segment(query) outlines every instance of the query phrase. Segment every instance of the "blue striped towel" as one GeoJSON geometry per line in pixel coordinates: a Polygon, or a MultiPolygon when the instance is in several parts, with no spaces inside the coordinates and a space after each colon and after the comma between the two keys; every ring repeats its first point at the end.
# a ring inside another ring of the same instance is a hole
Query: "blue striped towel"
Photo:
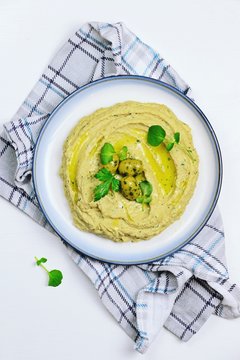
{"type": "MultiPolygon", "coordinates": [[[[71,247],[67,247],[70,255],[79,268],[86,273],[94,285],[103,303],[130,337],[134,340],[136,349],[141,353],[145,352],[163,326],[186,342],[199,330],[211,314],[227,318],[234,318],[240,316],[240,289],[230,282],[226,265],[222,221],[217,208],[207,224],[196,238],[174,254],[154,263],[135,266],[112,265],[91,259],[74,251],[71,247]]],[[[0,139],[0,194],[43,226],[52,231],[40,210],[32,185],[31,177],[33,153],[37,137],[41,128],[50,114],[60,101],[84,84],[109,75],[136,74],[156,78],[174,86],[189,96],[191,92],[189,87],[160,55],[142,41],[121,23],[112,24],[92,22],[84,25],[73,35],[59,51],[47,67],[37,83],[11,121],[5,124],[0,139]]]]}

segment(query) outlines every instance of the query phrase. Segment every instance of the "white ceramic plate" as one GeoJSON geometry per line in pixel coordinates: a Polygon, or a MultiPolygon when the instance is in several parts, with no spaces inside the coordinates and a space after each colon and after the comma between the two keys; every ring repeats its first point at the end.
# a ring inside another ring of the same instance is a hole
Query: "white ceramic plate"
{"type": "Polygon", "coordinates": [[[154,261],[175,251],[192,239],[205,225],[215,207],[220,192],[222,176],[222,164],[219,146],[213,130],[204,114],[190,99],[174,88],[159,81],[141,76],[119,76],[102,79],[82,87],[67,98],[54,110],[41,132],[35,150],[33,173],[34,184],[39,203],[47,219],[60,237],[79,251],[92,257],[113,263],[134,264],[154,261]],[[102,107],[106,107],[127,100],[133,100],[143,102],[153,102],[166,104],[181,119],[191,127],[194,144],[199,155],[200,161],[199,177],[194,194],[182,217],[160,234],[149,240],[136,243],[117,243],[91,233],[81,231],[74,226],[68,204],[64,195],[62,181],[58,175],[61,162],[63,144],[70,131],[82,117],[102,107]]]}

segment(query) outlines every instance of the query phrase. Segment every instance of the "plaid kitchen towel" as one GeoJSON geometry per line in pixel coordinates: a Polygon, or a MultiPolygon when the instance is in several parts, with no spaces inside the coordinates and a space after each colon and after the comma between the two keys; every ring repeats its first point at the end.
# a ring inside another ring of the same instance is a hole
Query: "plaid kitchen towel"
{"type": "MultiPolygon", "coordinates": [[[[225,257],[224,236],[220,214],[217,208],[207,224],[196,238],[174,254],[154,263],[135,266],[112,265],[94,260],[78,253],[68,246],[68,250],[73,260],[91,280],[104,304],[127,333],[135,342],[135,347],[141,354],[145,351],[163,326],[185,341],[191,338],[212,314],[227,318],[234,318],[240,316],[240,289],[229,281],[225,257]]],[[[150,47],[144,43],[121,23],[112,24],[92,22],[84,25],[66,42],[47,67],[37,83],[11,121],[5,124],[0,139],[0,194],[43,226],[51,230],[39,208],[33,188],[31,179],[33,152],[37,137],[41,128],[50,114],[59,102],[81,86],[96,79],[111,75],[136,74],[156,78],[174,86],[185,94],[190,95],[190,88],[164,59],[150,47]]]]}

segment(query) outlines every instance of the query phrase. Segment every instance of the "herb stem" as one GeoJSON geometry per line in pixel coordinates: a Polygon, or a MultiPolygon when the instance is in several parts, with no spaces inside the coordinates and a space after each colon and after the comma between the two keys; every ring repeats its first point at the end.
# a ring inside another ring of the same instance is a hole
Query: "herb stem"
{"type": "MultiPolygon", "coordinates": [[[[49,272],[45,266],[41,263],[39,264],[48,274],[49,272]]],[[[36,261],[40,260],[35,256],[36,257],[34,257],[36,261]]]]}

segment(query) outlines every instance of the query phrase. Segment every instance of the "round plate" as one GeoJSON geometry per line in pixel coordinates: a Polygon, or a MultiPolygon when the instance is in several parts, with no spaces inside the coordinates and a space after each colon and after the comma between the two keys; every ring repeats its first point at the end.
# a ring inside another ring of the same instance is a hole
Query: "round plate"
{"type": "Polygon", "coordinates": [[[157,80],[140,76],[112,76],[88,84],[80,88],[59,104],[43,127],[39,136],[35,150],[33,170],[33,178],[36,194],[40,205],[47,219],[58,235],[77,250],[94,258],[112,263],[129,264],[136,264],[154,261],[167,255],[177,250],[196,236],[206,223],[215,208],[221,187],[222,173],[222,163],[220,151],[216,136],[207,118],[194,102],[174,88],[157,80]],[[70,131],[82,117],[102,107],[106,107],[127,100],[162,103],[166,105],[183,121],[191,127],[194,144],[200,157],[199,177],[194,194],[181,218],[160,234],[149,240],[135,243],[116,243],[108,239],[80,230],[74,226],[68,204],[64,194],[62,181],[59,176],[59,170],[61,163],[63,144],[70,131]]]}

